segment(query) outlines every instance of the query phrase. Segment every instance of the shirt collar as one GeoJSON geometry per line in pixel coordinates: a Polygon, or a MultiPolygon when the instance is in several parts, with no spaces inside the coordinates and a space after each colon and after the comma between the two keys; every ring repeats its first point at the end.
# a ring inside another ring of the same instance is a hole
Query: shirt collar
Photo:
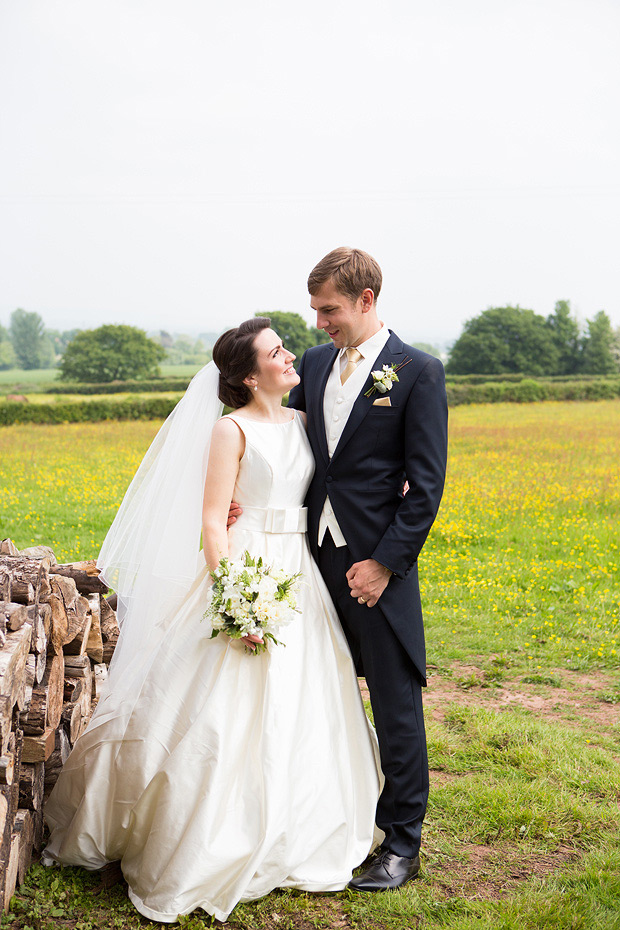
{"type": "MultiPolygon", "coordinates": [[[[380,350],[384,347],[389,337],[389,330],[382,321],[381,328],[366,341],[356,347],[364,359],[370,356],[375,358],[380,350]]],[[[344,355],[347,347],[340,349],[340,358],[344,355]]]]}

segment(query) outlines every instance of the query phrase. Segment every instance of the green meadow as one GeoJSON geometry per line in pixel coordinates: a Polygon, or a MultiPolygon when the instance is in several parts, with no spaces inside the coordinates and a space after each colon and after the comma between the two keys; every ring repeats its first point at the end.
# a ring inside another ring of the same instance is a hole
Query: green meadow
{"type": "MultiPolygon", "coordinates": [[[[428,648],[429,684],[425,698],[432,790],[423,841],[421,878],[398,891],[371,897],[347,892],[331,896],[276,891],[257,903],[238,906],[227,924],[234,930],[329,928],[457,930],[613,930],[620,927],[620,657],[619,636],[620,401],[459,406],[450,411],[450,457],[444,502],[420,562],[428,648]]],[[[129,481],[159,424],[152,422],[48,425],[0,428],[0,531],[21,547],[48,543],[61,560],[94,557],[129,481]]],[[[135,912],[122,885],[101,887],[101,877],[78,869],[44,869],[35,863],[1,925],[35,930],[156,927],[135,912]]],[[[199,911],[179,921],[182,927],[198,930],[211,922],[199,911]]]]}

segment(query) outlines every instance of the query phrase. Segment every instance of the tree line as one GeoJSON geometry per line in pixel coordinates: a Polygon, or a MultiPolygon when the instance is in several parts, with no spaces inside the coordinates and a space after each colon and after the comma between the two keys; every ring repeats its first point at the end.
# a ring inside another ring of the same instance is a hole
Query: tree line
{"type": "MultiPolygon", "coordinates": [[[[152,338],[145,331],[133,326],[116,324],[108,324],[92,329],[63,331],[47,330],[39,314],[18,309],[11,316],[9,329],[0,326],[0,370],[18,368],[29,370],[58,366],[60,380],[74,382],[99,383],[159,377],[161,363],[199,365],[207,364],[211,357],[210,348],[219,333],[205,333],[195,339],[185,335],[175,337],[163,329],[152,338]]],[[[306,348],[329,339],[325,333],[308,326],[300,314],[276,311],[271,314],[272,324],[282,336],[284,343],[300,358],[306,348]]]]}
{"type": "Polygon", "coordinates": [[[489,308],[465,323],[462,333],[451,348],[446,370],[452,374],[490,374],[519,373],[536,376],[553,376],[587,374],[606,375],[620,372],[620,329],[614,330],[607,314],[603,310],[587,321],[585,331],[572,313],[569,301],[561,300],[556,302],[553,314],[544,317],[531,310],[510,306],[489,308]]]}
{"type": "MultiPolygon", "coordinates": [[[[553,314],[546,317],[518,306],[491,307],[466,322],[461,334],[451,348],[446,367],[448,373],[456,375],[477,374],[498,375],[511,373],[537,376],[606,375],[620,372],[620,329],[614,330],[607,314],[600,310],[582,329],[567,300],[556,302],[553,314]]],[[[58,366],[61,379],[95,383],[157,377],[160,363],[203,365],[210,359],[210,348],[218,333],[205,333],[196,338],[172,335],[162,329],[154,338],[134,326],[108,324],[94,329],[58,331],[46,329],[39,314],[18,309],[12,313],[8,330],[0,325],[0,369],[21,368],[25,370],[58,366]]],[[[273,326],[285,344],[298,358],[311,346],[329,341],[327,334],[308,325],[300,314],[275,311],[270,314],[273,326]]],[[[419,347],[436,354],[430,345],[414,343],[419,347]]]]}

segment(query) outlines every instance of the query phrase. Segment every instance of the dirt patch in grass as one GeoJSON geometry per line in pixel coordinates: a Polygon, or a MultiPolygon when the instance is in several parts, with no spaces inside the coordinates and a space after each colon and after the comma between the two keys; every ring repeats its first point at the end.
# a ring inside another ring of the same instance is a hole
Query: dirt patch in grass
{"type": "Polygon", "coordinates": [[[441,878],[436,879],[437,885],[442,888],[447,897],[462,896],[471,900],[478,899],[498,899],[511,892],[519,883],[535,878],[543,878],[573,862],[580,856],[572,847],[560,846],[554,852],[538,855],[518,856],[514,848],[509,846],[490,846],[470,844],[463,846],[463,855],[458,859],[449,860],[441,865],[441,878]]]}
{"type": "Polygon", "coordinates": [[[478,666],[470,665],[454,665],[448,672],[431,671],[424,694],[425,712],[428,718],[443,722],[446,708],[452,703],[468,706],[484,707],[498,711],[509,708],[521,707],[547,719],[581,727],[584,722],[602,732],[607,732],[620,721],[620,705],[601,699],[602,694],[614,694],[618,687],[618,677],[604,672],[582,674],[561,669],[555,669],[540,675],[506,677],[501,681],[489,680],[489,672],[478,666]]]}

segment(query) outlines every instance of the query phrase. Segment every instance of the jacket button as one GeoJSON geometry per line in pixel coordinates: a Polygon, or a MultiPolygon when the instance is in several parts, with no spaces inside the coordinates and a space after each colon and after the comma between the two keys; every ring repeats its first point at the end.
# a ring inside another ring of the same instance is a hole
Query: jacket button
{"type": "Polygon", "coordinates": [[[333,478],[331,475],[327,475],[329,476],[326,476],[326,482],[332,482],[333,478]]]}

